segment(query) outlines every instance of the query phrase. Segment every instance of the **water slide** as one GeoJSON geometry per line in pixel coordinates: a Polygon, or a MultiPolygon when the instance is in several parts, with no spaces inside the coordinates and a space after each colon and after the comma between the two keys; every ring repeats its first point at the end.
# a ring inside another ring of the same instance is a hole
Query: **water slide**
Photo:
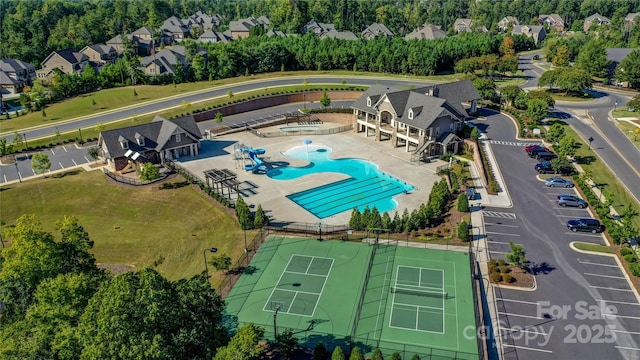
{"type": "Polygon", "coordinates": [[[252,148],[242,148],[241,151],[248,154],[249,158],[253,163],[245,166],[245,171],[255,171],[257,170],[262,171],[266,171],[266,167],[263,164],[263,162],[257,155],[265,154],[265,149],[261,148],[254,149],[252,148]]]}

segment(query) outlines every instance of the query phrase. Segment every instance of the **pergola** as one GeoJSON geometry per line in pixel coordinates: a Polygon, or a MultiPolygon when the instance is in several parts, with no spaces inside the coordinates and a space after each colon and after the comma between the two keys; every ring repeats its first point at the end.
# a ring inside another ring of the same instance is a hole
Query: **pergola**
{"type": "Polygon", "coordinates": [[[237,174],[227,169],[211,169],[204,172],[206,184],[208,187],[213,188],[215,192],[225,197],[225,188],[228,192],[228,198],[231,199],[232,190],[238,193],[240,183],[237,179],[237,174]]]}

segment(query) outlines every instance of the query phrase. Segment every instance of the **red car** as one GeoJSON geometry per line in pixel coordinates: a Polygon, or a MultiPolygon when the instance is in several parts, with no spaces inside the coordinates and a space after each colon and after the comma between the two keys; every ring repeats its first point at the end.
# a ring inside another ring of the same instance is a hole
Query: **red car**
{"type": "Polygon", "coordinates": [[[532,149],[536,148],[540,148],[545,150],[543,151],[548,151],[549,149],[545,147],[540,144],[530,144],[532,145],[527,145],[525,148],[525,152],[529,153],[532,149]]]}

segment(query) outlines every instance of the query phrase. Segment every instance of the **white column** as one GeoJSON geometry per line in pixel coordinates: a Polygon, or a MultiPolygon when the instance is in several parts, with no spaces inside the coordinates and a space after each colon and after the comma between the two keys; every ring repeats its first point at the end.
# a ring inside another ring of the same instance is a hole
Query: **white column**
{"type": "Polygon", "coordinates": [[[407,152],[409,152],[409,130],[410,128],[407,124],[406,129],[406,133],[405,150],[407,152]]]}

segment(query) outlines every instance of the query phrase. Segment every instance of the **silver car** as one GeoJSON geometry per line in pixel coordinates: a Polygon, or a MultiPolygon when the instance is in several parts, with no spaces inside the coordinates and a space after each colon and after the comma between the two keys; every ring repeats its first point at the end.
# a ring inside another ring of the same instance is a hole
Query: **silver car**
{"type": "Polygon", "coordinates": [[[553,178],[546,179],[545,182],[545,186],[550,187],[559,187],[570,188],[574,186],[573,182],[564,179],[559,177],[551,177],[553,178]]]}
{"type": "Polygon", "coordinates": [[[564,194],[562,194],[557,196],[557,204],[560,206],[569,206],[581,208],[584,208],[588,206],[587,202],[580,198],[574,195],[564,194]]]}

